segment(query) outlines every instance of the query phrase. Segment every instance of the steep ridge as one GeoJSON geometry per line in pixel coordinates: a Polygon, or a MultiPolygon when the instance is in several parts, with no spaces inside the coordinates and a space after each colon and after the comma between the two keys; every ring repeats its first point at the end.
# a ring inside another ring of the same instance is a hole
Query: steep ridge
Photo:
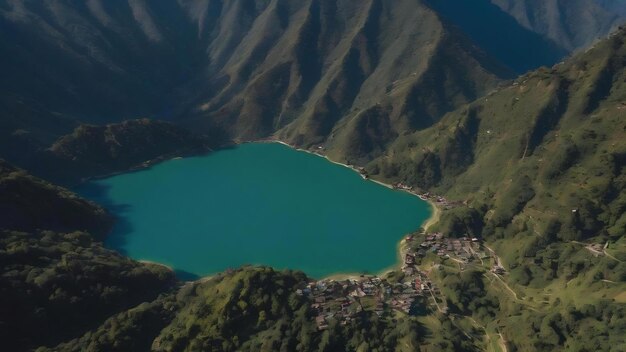
{"type": "MultiPolygon", "coordinates": [[[[173,120],[203,132],[237,140],[265,138],[275,133],[291,143],[307,146],[324,142],[332,134],[352,136],[354,125],[348,122],[360,115],[375,115],[379,123],[389,125],[389,133],[364,143],[384,145],[401,132],[428,127],[443,114],[493,89],[502,78],[512,77],[510,71],[483,53],[459,32],[442,22],[437,14],[420,1],[407,0],[395,1],[264,0],[151,2],[135,0],[118,2],[65,0],[42,2],[30,0],[4,1],[0,9],[0,73],[5,78],[0,86],[1,94],[26,103],[19,111],[9,110],[3,118],[13,121],[3,132],[8,138],[18,131],[36,131],[35,123],[14,116],[37,112],[28,110],[29,105],[38,106],[58,120],[66,121],[65,134],[79,122],[100,124],[143,116],[173,120]]],[[[49,144],[31,132],[28,150],[49,144]]],[[[359,154],[369,155],[365,147],[359,154]]]]}
{"type": "MultiPolygon", "coordinates": [[[[547,37],[544,33],[537,33],[525,25],[521,25],[517,19],[489,0],[478,0],[474,1],[454,0],[441,1],[437,0],[431,0],[427,3],[448,21],[458,26],[466,33],[482,48],[495,58],[506,63],[519,74],[523,73],[544,65],[552,65],[560,60],[569,53],[572,49],[563,44],[556,38],[547,37]]],[[[598,36],[605,36],[608,32],[597,33],[598,36]]]]}
{"type": "Polygon", "coordinates": [[[551,40],[565,50],[570,51],[586,47],[599,38],[607,34],[626,21],[626,3],[618,0],[489,0],[494,4],[515,18],[522,26],[551,40]]]}
{"type": "MultiPolygon", "coordinates": [[[[0,73],[5,78],[0,86],[5,101],[0,107],[6,111],[2,118],[3,154],[9,157],[11,146],[22,145],[27,152],[48,146],[50,135],[41,135],[35,121],[52,120],[64,128],[47,129],[58,136],[68,133],[79,122],[101,124],[145,116],[174,121],[221,139],[250,140],[274,136],[302,148],[323,144],[334,158],[352,162],[367,162],[381,153],[397,136],[428,127],[440,119],[442,115],[492,90],[504,78],[513,77],[507,66],[522,71],[557,60],[573,47],[559,39],[547,40],[544,32],[527,29],[493,4],[482,4],[491,10],[480,14],[486,19],[470,16],[466,22],[498,27],[504,37],[494,41],[497,36],[481,38],[474,31],[449,12],[476,13],[450,3],[403,0],[332,1],[328,0],[219,0],[150,2],[146,1],[58,0],[43,2],[28,0],[3,1],[0,12],[0,73]],[[473,44],[472,38],[490,53],[486,54],[473,44]],[[371,133],[373,125],[382,133],[371,133]],[[22,105],[10,108],[17,99],[22,105]],[[455,25],[469,33],[469,39],[455,25]],[[511,49],[496,52],[494,47],[511,49]]],[[[619,15],[604,22],[606,16],[597,18],[608,26],[586,31],[585,38],[601,36],[619,21],[619,15]]],[[[12,161],[21,163],[22,154],[13,151],[12,161]]]]}
{"type": "Polygon", "coordinates": [[[609,320],[624,321],[622,293],[626,288],[626,250],[624,239],[626,232],[626,85],[626,27],[587,51],[551,68],[544,68],[520,77],[514,82],[449,114],[430,128],[400,138],[380,157],[366,166],[371,176],[420,187],[463,205],[442,210],[439,223],[431,231],[439,230],[448,236],[480,236],[499,257],[495,264],[507,270],[505,275],[487,272],[469,281],[486,288],[487,302],[497,302],[495,311],[474,295],[459,294],[468,283],[459,283],[459,273],[449,267],[444,269],[439,282],[453,305],[505,338],[509,345],[521,350],[618,350],[624,347],[623,325],[608,329],[605,336],[594,333],[601,326],[611,326],[609,320]]]}
{"type": "Polygon", "coordinates": [[[176,2],[123,1],[119,2],[62,0],[44,2],[28,0],[16,1],[4,1],[0,9],[0,30],[1,71],[4,78],[0,89],[5,93],[12,93],[28,101],[35,101],[52,111],[70,115],[85,122],[115,121],[145,114],[166,117],[174,112],[177,98],[176,88],[192,81],[194,72],[201,71],[205,64],[203,52],[206,46],[196,45],[196,37],[188,35],[197,31],[176,2]]]}
{"type": "MultiPolygon", "coordinates": [[[[484,236],[493,241],[504,238],[521,247],[507,251],[511,263],[524,262],[525,255],[532,257],[547,244],[587,240],[598,242],[617,241],[625,235],[624,199],[624,178],[625,128],[626,30],[622,29],[590,50],[550,69],[541,69],[519,78],[514,83],[449,114],[431,128],[401,138],[380,158],[369,164],[368,168],[372,174],[433,190],[464,201],[468,206],[444,216],[444,225],[449,232],[460,234],[467,232],[484,236]]],[[[623,270],[612,273],[620,280],[624,280],[623,270]]]]}
{"type": "Polygon", "coordinates": [[[235,138],[252,139],[268,136],[277,129],[280,138],[294,144],[307,147],[325,142],[329,135],[348,133],[352,125],[346,122],[369,110],[377,113],[392,129],[383,142],[403,131],[427,126],[458,104],[470,100],[494,87],[500,77],[507,76],[507,71],[473,47],[458,33],[443,26],[435,12],[416,1],[365,1],[356,3],[348,1],[300,1],[297,8],[289,7],[292,19],[284,27],[269,32],[267,21],[281,11],[280,2],[272,2],[257,19],[249,33],[243,38],[232,59],[216,76],[224,78],[224,88],[214,89],[223,92],[202,102],[193,121],[183,120],[185,124],[216,124],[235,138]],[[257,35],[268,32],[277,34],[269,36],[257,35]],[[425,95],[421,100],[411,97],[425,95]]]}

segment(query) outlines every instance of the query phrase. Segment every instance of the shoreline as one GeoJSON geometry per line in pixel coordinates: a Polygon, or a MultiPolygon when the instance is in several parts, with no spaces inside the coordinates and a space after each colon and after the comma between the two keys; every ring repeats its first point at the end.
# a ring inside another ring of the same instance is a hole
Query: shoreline
{"type": "Polygon", "coordinates": [[[433,212],[431,216],[422,226],[426,232],[428,229],[439,222],[441,215],[442,212],[440,208],[435,205],[434,203],[429,200],[427,202],[432,206],[433,212]]]}
{"type": "MultiPolygon", "coordinates": [[[[350,280],[359,280],[368,277],[382,277],[394,271],[402,268],[403,258],[403,249],[405,241],[404,236],[397,244],[396,249],[397,259],[396,263],[376,273],[361,274],[357,273],[344,273],[340,272],[329,275],[319,279],[315,279],[316,281],[325,280],[333,280],[337,281],[350,280]]],[[[433,202],[429,199],[423,199],[416,194],[408,190],[400,189],[394,187],[381,181],[370,178],[362,178],[366,181],[370,181],[392,190],[403,191],[422,200],[430,205],[432,210],[432,215],[420,226],[425,230],[439,222],[441,214],[441,209],[433,202]]],[[[328,156],[308,150],[295,147],[283,141],[275,139],[266,139],[266,140],[243,142],[240,144],[249,143],[276,143],[284,145],[294,150],[307,153],[313,155],[323,158],[332,163],[349,169],[361,175],[359,170],[353,166],[332,160],[328,156]]]]}
{"type": "Polygon", "coordinates": [[[147,264],[159,266],[167,269],[174,273],[176,272],[174,268],[166,264],[161,263],[149,260],[135,260],[138,262],[143,264],[147,264]]]}
{"type": "MultiPolygon", "coordinates": [[[[275,143],[284,145],[294,150],[306,153],[323,158],[329,162],[349,169],[361,175],[364,181],[370,181],[392,190],[403,191],[429,204],[432,210],[432,215],[420,226],[425,230],[437,223],[440,219],[441,211],[432,200],[422,198],[418,195],[408,190],[395,188],[391,185],[385,183],[371,178],[365,178],[356,167],[332,160],[328,156],[308,150],[295,147],[283,141],[275,139],[265,139],[254,141],[242,141],[233,144],[239,145],[249,143],[275,143]]],[[[348,280],[359,280],[368,277],[382,277],[396,270],[401,269],[403,261],[402,252],[405,240],[404,236],[397,242],[396,249],[397,258],[396,263],[376,273],[361,273],[339,272],[331,274],[321,278],[310,278],[316,281],[325,280],[333,280],[337,281],[348,280]]],[[[186,157],[201,156],[214,151],[219,151],[219,149],[205,150],[197,154],[175,155],[162,156],[152,160],[145,162],[126,171],[117,172],[107,175],[96,176],[82,181],[87,182],[96,179],[110,177],[124,173],[141,171],[149,168],[159,163],[181,159],[186,157]]],[[[166,268],[176,274],[176,269],[165,264],[147,260],[136,260],[141,263],[157,265],[166,268]]],[[[214,275],[200,277],[196,280],[186,282],[204,282],[216,276],[214,275]]],[[[224,146],[234,146],[231,143],[224,146]]]]}

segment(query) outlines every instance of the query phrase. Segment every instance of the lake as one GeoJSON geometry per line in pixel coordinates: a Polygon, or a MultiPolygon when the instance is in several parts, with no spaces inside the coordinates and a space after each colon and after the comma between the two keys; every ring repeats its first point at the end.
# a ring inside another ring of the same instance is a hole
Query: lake
{"type": "Polygon", "coordinates": [[[315,155],[299,151],[277,143],[251,143],[201,156],[167,161],[145,170],[123,174],[90,182],[77,190],[80,194],[101,204],[119,218],[105,245],[138,260],[148,260],[168,265],[178,271],[181,276],[191,278],[208,275],[247,264],[260,264],[282,269],[298,269],[317,279],[335,273],[377,273],[397,263],[397,245],[404,235],[417,229],[431,216],[432,210],[429,204],[406,192],[394,190],[364,179],[352,170],[315,155]]]}

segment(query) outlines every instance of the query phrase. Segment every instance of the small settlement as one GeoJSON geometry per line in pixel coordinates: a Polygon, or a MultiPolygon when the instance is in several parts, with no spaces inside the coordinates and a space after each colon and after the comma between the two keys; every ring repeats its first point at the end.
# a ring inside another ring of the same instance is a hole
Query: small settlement
{"type": "MultiPolygon", "coordinates": [[[[402,274],[398,277],[382,277],[367,275],[341,281],[326,279],[310,282],[295,292],[310,299],[318,330],[326,330],[332,320],[344,325],[352,321],[362,312],[372,312],[381,317],[393,317],[393,314],[414,314],[417,310],[436,309],[443,313],[447,313],[440,291],[429,278],[427,273],[420,270],[419,265],[424,257],[432,255],[466,264],[474,260],[482,261],[491,255],[483,247],[479,239],[466,236],[458,238],[447,238],[441,233],[424,234],[420,231],[407,236],[404,240],[402,274]]],[[[463,201],[450,201],[443,197],[428,192],[424,193],[403,183],[396,183],[391,187],[417,195],[421,200],[433,202],[438,208],[446,210],[465,205],[463,201]]],[[[365,180],[370,178],[365,168],[346,165],[358,172],[365,180]]],[[[491,271],[499,275],[505,272],[497,259],[491,271]]],[[[310,151],[321,156],[324,147],[320,145],[310,151]]]]}
{"type": "Polygon", "coordinates": [[[311,307],[316,315],[316,321],[318,329],[323,330],[327,328],[330,321],[335,320],[344,325],[351,321],[361,312],[370,311],[381,317],[385,315],[390,315],[395,311],[405,314],[411,314],[414,307],[427,304],[426,300],[425,291],[432,289],[432,285],[428,280],[425,274],[416,271],[412,277],[405,277],[405,281],[392,283],[385,279],[375,276],[363,276],[357,279],[351,279],[340,281],[329,279],[311,282],[297,291],[298,295],[303,295],[311,299],[311,307]]]}
{"type": "Polygon", "coordinates": [[[461,267],[473,262],[482,265],[492,265],[491,271],[498,276],[506,272],[497,257],[476,238],[465,236],[458,238],[447,238],[441,233],[416,233],[405,236],[403,243],[403,261],[401,269],[402,274],[385,277],[367,275],[345,280],[324,279],[310,282],[297,290],[297,294],[309,298],[318,329],[323,330],[328,328],[329,324],[333,320],[345,325],[357,317],[360,312],[372,312],[381,317],[392,317],[396,314],[412,314],[423,309],[436,309],[446,314],[445,300],[441,296],[441,292],[429,278],[428,273],[421,270],[419,265],[426,256],[453,260],[461,267]]]}

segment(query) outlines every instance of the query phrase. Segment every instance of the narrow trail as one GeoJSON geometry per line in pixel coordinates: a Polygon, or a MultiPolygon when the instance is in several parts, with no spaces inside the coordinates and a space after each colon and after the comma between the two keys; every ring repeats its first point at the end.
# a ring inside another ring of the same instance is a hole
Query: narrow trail
{"type": "Polygon", "coordinates": [[[617,261],[621,263],[623,263],[623,261],[615,257],[606,251],[606,248],[604,251],[604,254],[608,257],[617,261]]]}
{"type": "MultiPolygon", "coordinates": [[[[511,294],[515,300],[522,303],[527,307],[532,310],[537,312],[538,310],[534,307],[530,306],[525,299],[519,297],[515,291],[499,275],[495,273],[490,271],[489,273],[495,277],[511,294]]],[[[490,246],[484,245],[494,258],[495,258],[497,266],[503,267],[502,262],[494,250],[489,247],[490,246]]]]}
{"type": "Polygon", "coordinates": [[[513,295],[515,299],[519,301],[523,301],[523,299],[520,299],[517,294],[505,281],[500,278],[500,276],[494,273],[491,273],[492,275],[498,279],[509,292],[513,295]]]}
{"type": "Polygon", "coordinates": [[[617,258],[612,255],[607,251],[608,243],[608,241],[605,245],[602,251],[599,251],[591,247],[591,245],[589,244],[577,241],[570,241],[570,243],[572,243],[584,246],[588,251],[597,256],[601,256],[603,255],[620,263],[623,263],[623,261],[617,258]]]}
{"type": "Polygon", "coordinates": [[[429,288],[429,292],[437,308],[440,313],[443,313],[443,311],[440,307],[435,297],[431,288],[429,288]]]}
{"type": "Polygon", "coordinates": [[[500,331],[498,329],[498,334],[500,338],[500,341],[499,341],[501,349],[504,352],[508,352],[508,350],[505,338],[504,337],[500,331]]]}

